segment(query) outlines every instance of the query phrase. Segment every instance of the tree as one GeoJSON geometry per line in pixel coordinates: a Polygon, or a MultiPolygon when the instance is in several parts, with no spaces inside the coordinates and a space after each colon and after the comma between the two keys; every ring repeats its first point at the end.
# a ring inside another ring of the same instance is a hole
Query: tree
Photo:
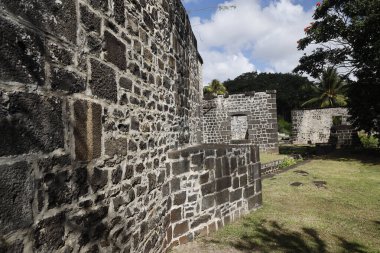
{"type": "Polygon", "coordinates": [[[316,78],[326,67],[331,66],[338,69],[339,72],[343,74],[348,84],[348,107],[351,115],[351,119],[356,127],[369,131],[373,131],[380,132],[380,54],[380,0],[325,0],[321,3],[318,3],[313,17],[315,21],[305,28],[306,37],[298,41],[298,49],[303,50],[311,45],[319,45],[311,53],[302,57],[294,71],[300,73],[307,73],[316,78]]]}
{"type": "Polygon", "coordinates": [[[223,95],[227,93],[226,87],[220,81],[216,79],[214,79],[209,85],[204,87],[203,91],[205,98],[210,98],[214,97],[218,95],[223,95]]]}
{"type": "Polygon", "coordinates": [[[322,108],[329,107],[341,107],[347,105],[347,99],[345,95],[346,89],[345,81],[341,78],[339,76],[335,68],[329,67],[322,74],[317,84],[312,86],[316,94],[316,96],[302,104],[303,107],[309,105],[317,105],[322,108]]]}
{"type": "Polygon", "coordinates": [[[302,103],[314,96],[314,92],[311,87],[312,83],[305,77],[299,75],[288,73],[266,73],[248,72],[250,73],[245,73],[232,80],[227,80],[224,84],[230,94],[242,93],[251,91],[264,92],[267,90],[277,90],[277,111],[279,118],[283,118],[287,121],[291,121],[291,110],[301,108],[302,103]]]}

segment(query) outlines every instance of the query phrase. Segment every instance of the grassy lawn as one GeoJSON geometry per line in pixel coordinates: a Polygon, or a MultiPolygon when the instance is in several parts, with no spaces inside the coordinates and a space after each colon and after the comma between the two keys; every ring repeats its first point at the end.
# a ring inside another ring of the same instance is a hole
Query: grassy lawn
{"type": "Polygon", "coordinates": [[[219,231],[206,241],[215,243],[246,252],[380,252],[380,156],[374,157],[356,156],[351,154],[349,159],[342,155],[337,154],[328,158],[314,160],[309,163],[292,170],[263,181],[263,192],[264,204],[262,208],[248,215],[239,221],[219,231]]]}
{"type": "Polygon", "coordinates": [[[277,160],[281,160],[287,157],[287,155],[270,153],[260,153],[260,159],[261,163],[266,163],[277,160]]]}

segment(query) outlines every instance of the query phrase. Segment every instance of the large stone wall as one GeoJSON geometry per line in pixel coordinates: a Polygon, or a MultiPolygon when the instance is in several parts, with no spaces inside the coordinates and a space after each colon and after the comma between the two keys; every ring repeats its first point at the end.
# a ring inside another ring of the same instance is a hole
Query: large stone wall
{"type": "Polygon", "coordinates": [[[0,194],[0,252],[161,252],[178,243],[184,243],[200,233],[208,233],[237,218],[242,213],[261,204],[261,185],[257,149],[247,146],[197,146],[201,141],[201,61],[187,15],[179,0],[146,1],[126,0],[26,0],[22,1],[2,0],[0,4],[0,194]]]}
{"type": "Polygon", "coordinates": [[[349,116],[347,108],[327,108],[325,109],[301,110],[296,110],[292,111],[292,139],[294,144],[303,144],[328,143],[330,138],[331,130],[333,123],[333,117],[341,117],[342,120],[341,125],[350,125],[348,120],[349,116]]]}
{"type": "Polygon", "coordinates": [[[203,139],[204,143],[239,143],[243,142],[258,145],[262,151],[274,152],[278,152],[278,130],[276,104],[276,91],[268,91],[266,92],[260,92],[244,94],[231,95],[227,97],[220,96],[211,100],[204,100],[203,105],[203,139]]]}

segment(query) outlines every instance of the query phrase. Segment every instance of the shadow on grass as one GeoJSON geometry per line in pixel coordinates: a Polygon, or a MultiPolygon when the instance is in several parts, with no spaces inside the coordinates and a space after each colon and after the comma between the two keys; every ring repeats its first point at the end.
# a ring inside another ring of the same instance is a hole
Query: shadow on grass
{"type": "Polygon", "coordinates": [[[326,159],[340,161],[359,161],[366,164],[375,165],[380,165],[380,151],[378,150],[355,149],[354,149],[343,149],[339,150],[336,150],[333,152],[323,157],[323,159],[326,159]]]}
{"type": "MultiPolygon", "coordinates": [[[[263,221],[255,225],[249,222],[244,223],[243,226],[247,227],[251,227],[254,229],[254,233],[245,233],[236,241],[231,242],[230,245],[243,252],[258,252],[269,253],[275,251],[290,253],[324,253],[328,252],[326,243],[321,239],[318,232],[312,228],[302,228],[301,232],[289,230],[275,221],[263,221]]],[[[365,252],[365,247],[357,243],[348,241],[341,237],[335,237],[340,241],[341,252],[353,252],[360,253],[365,252]]]]}

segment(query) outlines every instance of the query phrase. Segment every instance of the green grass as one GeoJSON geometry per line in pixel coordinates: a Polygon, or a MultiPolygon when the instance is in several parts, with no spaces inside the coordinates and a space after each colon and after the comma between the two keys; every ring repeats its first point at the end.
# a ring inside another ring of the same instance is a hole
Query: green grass
{"type": "Polygon", "coordinates": [[[263,194],[264,204],[262,208],[246,216],[237,222],[224,228],[206,240],[236,248],[246,252],[367,252],[380,252],[380,155],[376,158],[351,155],[351,158],[337,154],[328,158],[315,160],[296,169],[278,175],[274,178],[263,180],[263,194]],[[312,181],[326,181],[325,187],[318,188],[312,181]],[[301,170],[309,174],[305,176],[294,171],[301,170]],[[295,182],[304,184],[297,187],[289,185],[295,182]]]}
{"type": "Polygon", "coordinates": [[[288,155],[269,153],[260,153],[260,159],[261,163],[266,163],[277,160],[281,160],[289,156],[286,156],[288,155]]]}

